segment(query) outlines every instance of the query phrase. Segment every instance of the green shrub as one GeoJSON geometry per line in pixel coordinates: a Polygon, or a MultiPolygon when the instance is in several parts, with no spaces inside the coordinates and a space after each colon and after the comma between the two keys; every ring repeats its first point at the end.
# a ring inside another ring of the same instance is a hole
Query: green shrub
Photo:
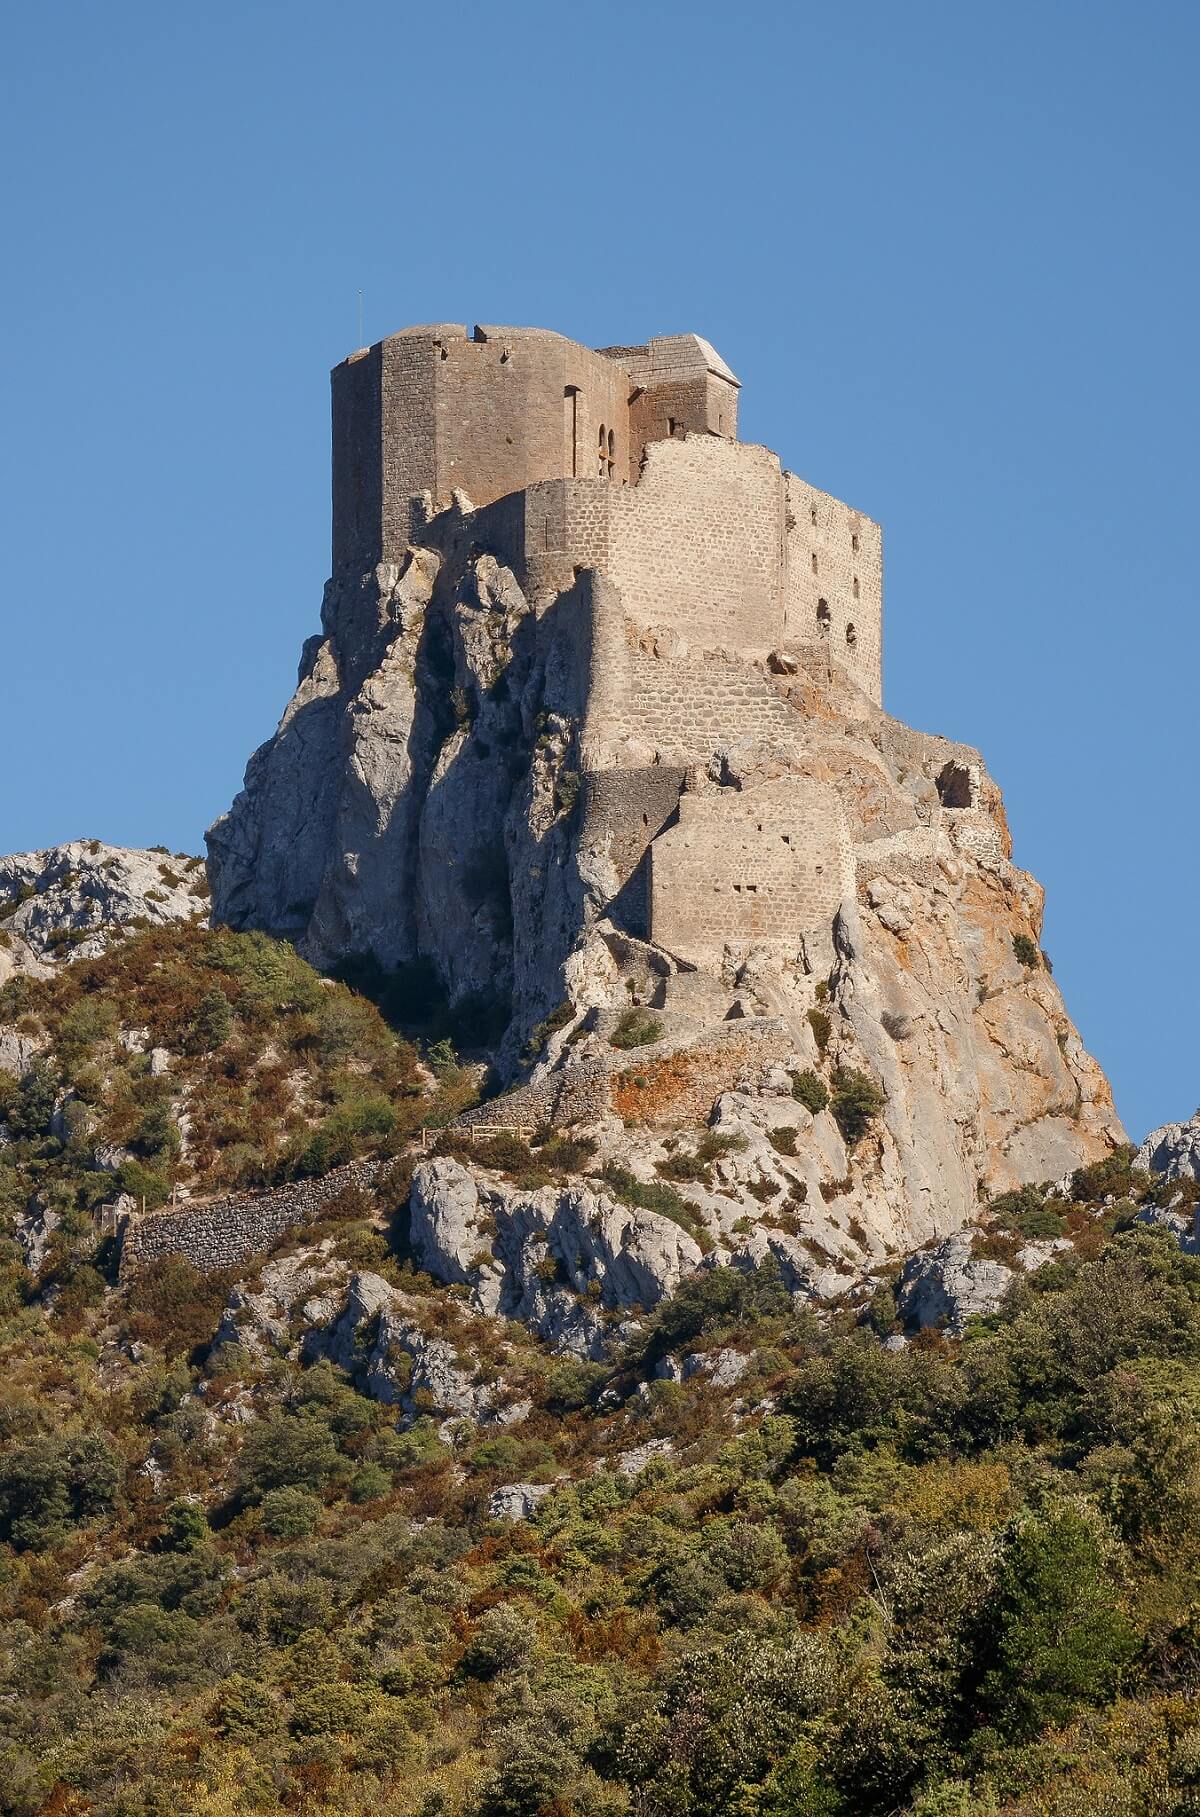
{"type": "Polygon", "coordinates": [[[815,1116],[827,1108],[829,1103],[829,1092],[824,1082],[811,1068],[792,1072],[792,1096],[815,1116]]]}
{"type": "Polygon", "coordinates": [[[883,1091],[868,1075],[849,1067],[838,1067],[833,1077],[832,1111],[844,1139],[852,1149],[865,1136],[872,1122],[882,1109],[885,1101],[883,1091]]]}
{"type": "Polygon", "coordinates": [[[626,1168],[610,1161],[603,1168],[600,1177],[618,1199],[633,1207],[646,1210],[669,1219],[681,1227],[702,1246],[712,1246],[702,1218],[694,1206],[690,1204],[666,1181],[642,1182],[626,1168]]]}
{"type": "Polygon", "coordinates": [[[996,1727],[1019,1738],[1035,1735],[1046,1726],[1066,1723],[1081,1706],[1109,1700],[1138,1647],[1134,1632],[1121,1604],[1120,1586],[1107,1563],[1094,1522],[1069,1505],[1030,1520],[1019,1528],[1008,1549],[990,1608],[995,1662],[983,1682],[982,1697],[996,1727]]]}
{"type": "Polygon", "coordinates": [[[797,1148],[797,1131],[793,1126],[786,1125],[769,1129],[768,1140],[777,1153],[784,1156],[795,1156],[797,1148]]]}
{"type": "Polygon", "coordinates": [[[17,1551],[41,1551],[58,1545],[66,1538],[71,1527],[113,1508],[121,1485],[122,1471],[119,1459],[101,1433],[91,1433],[69,1438],[37,1437],[0,1457],[0,1533],[17,1551]]]}
{"type": "Polygon", "coordinates": [[[308,1537],[315,1530],[322,1511],[322,1505],[317,1498],[300,1487],[285,1486],[269,1490],[263,1495],[260,1504],[260,1520],[263,1531],[275,1539],[291,1541],[308,1537]]]}
{"type": "Polygon", "coordinates": [[[1037,969],[1041,962],[1040,952],[1035,942],[1027,934],[1019,933],[1012,937],[1012,948],[1015,956],[1022,965],[1028,969],[1037,969]]]}
{"type": "Polygon", "coordinates": [[[388,1494],[392,1486],[391,1474],[377,1463],[368,1461],[359,1467],[350,1478],[346,1488],[350,1501],[356,1504],[366,1503],[388,1494]]]}
{"type": "Polygon", "coordinates": [[[162,1538],[161,1542],[166,1549],[179,1552],[189,1552],[204,1544],[209,1538],[209,1526],[203,1507],[194,1502],[176,1499],[167,1509],[164,1516],[162,1538]]]}
{"type": "Polygon", "coordinates": [[[647,1010],[632,1006],[623,1013],[609,1038],[611,1047],[627,1050],[655,1043],[661,1039],[664,1031],[662,1023],[647,1010]]]}
{"type": "Polygon", "coordinates": [[[807,1019],[813,1032],[819,1053],[823,1056],[827,1049],[832,1033],[832,1024],[830,1016],[822,1009],[810,1008],[807,1014],[807,1019]]]}
{"type": "Polygon", "coordinates": [[[233,1031],[233,1017],[228,998],[219,987],[213,986],[201,999],[187,1029],[184,1039],[184,1051],[195,1054],[211,1053],[224,1046],[233,1031]]]}
{"type": "Polygon", "coordinates": [[[299,1417],[278,1411],[249,1431],[239,1460],[238,1476],[246,1500],[261,1501],[270,1490],[281,1488],[321,1489],[343,1468],[338,1446],[328,1427],[319,1419],[299,1417]]]}

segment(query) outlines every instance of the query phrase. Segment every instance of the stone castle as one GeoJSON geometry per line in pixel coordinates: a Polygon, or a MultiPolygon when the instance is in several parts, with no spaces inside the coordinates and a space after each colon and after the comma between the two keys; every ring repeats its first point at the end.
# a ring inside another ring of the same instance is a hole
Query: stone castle
{"type": "Polygon", "coordinates": [[[690,964],[716,963],[728,941],[794,945],[797,931],[826,924],[855,883],[851,845],[835,793],[819,782],[793,779],[751,797],[735,790],[695,793],[695,767],[709,764],[714,749],[747,739],[790,746],[797,717],[771,677],[805,664],[834,665],[877,705],[881,702],[882,550],[879,524],[783,468],[775,453],[736,440],[739,381],[709,343],[693,333],[593,351],[548,330],[439,324],[406,329],[345,359],[333,372],[333,574],[348,577],[401,562],[412,545],[447,549],[469,523],[470,543],[509,565],[538,611],[573,612],[578,622],[586,822],[616,863],[617,914],[630,931],[664,945],[690,964]]]}
{"type": "Polygon", "coordinates": [[[714,1241],[766,1245],[799,1280],[824,1256],[900,1250],[962,1225],[985,1192],[1061,1176],[1121,1140],[1110,1096],[1039,956],[1043,894],[1013,862],[1001,794],[975,749],[903,725],[881,707],[882,561],[879,525],[788,471],[770,450],[737,441],[739,381],[710,345],[691,334],[593,351],[545,330],[439,325],[407,329],[341,362],[333,372],[333,560],[320,620],[276,733],[251,756],[243,790],[207,835],[214,920],[289,938],[320,967],[367,962],[403,992],[430,975],[505,1091],[469,1114],[476,1120],[595,1127],[652,1176],[664,1157],[657,1134],[734,1121],[746,1186],[704,1199],[714,1241]],[[842,1067],[877,1083],[883,1106],[870,1140],[848,1148],[828,1109],[811,1113],[793,1090],[804,1069],[835,1083],[842,1067]],[[767,1137],[795,1123],[786,1163],[767,1137]],[[628,1055],[630,1014],[648,1040],[628,1055]]]}

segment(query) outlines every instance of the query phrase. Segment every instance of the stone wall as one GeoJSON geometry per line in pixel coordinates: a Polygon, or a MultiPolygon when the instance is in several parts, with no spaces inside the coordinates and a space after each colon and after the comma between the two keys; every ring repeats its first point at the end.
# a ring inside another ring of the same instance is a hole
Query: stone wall
{"type": "Polygon", "coordinates": [[[270,1250],[292,1226],[308,1222],[348,1186],[373,1187],[386,1163],[375,1161],[355,1161],[318,1179],[295,1182],[273,1191],[242,1194],[200,1205],[164,1210],[129,1219],[123,1233],[119,1270],[122,1280],[130,1277],[168,1255],[183,1257],[205,1273],[231,1267],[270,1250]]]}
{"type": "Polygon", "coordinates": [[[635,768],[585,771],[583,778],[583,815],[580,844],[585,853],[598,849],[606,853],[615,873],[616,889],[605,911],[617,924],[642,939],[650,938],[650,897],[647,855],[651,843],[675,816],[687,771],[682,766],[654,765],[635,768]]]}
{"type": "Polygon", "coordinates": [[[855,890],[854,858],[844,813],[834,789],[809,779],[791,777],[750,790],[725,789],[681,795],[677,823],[660,834],[650,847],[651,929],[653,942],[694,965],[719,967],[725,945],[764,946],[794,954],[804,933],[829,928],[841,902],[855,890]]]}
{"type": "Polygon", "coordinates": [[[787,525],[783,640],[804,646],[815,644],[849,673],[878,705],[882,697],[882,531],[876,522],[790,473],[785,473],[787,525]]]}
{"type": "Polygon", "coordinates": [[[706,1124],[716,1099],[751,1074],[757,1089],[764,1068],[789,1058],[795,1042],[781,1018],[752,1018],[719,1023],[696,1035],[662,1041],[631,1052],[614,1049],[608,1055],[590,1058],[515,1089],[464,1115],[458,1124],[479,1129],[593,1123],[610,1114],[669,1127],[696,1127],[706,1124]]]}
{"type": "Polygon", "coordinates": [[[698,1128],[707,1124],[716,1099],[745,1081],[757,1090],[767,1066],[786,1063],[794,1053],[794,1041],[782,1019],[766,1018],[726,1022],[683,1050],[658,1056],[652,1047],[637,1051],[612,1078],[612,1109],[627,1122],[649,1124],[657,1127],[698,1128]]]}
{"type": "Polygon", "coordinates": [[[649,445],[639,486],[610,496],[606,572],[620,591],[627,615],[640,627],[672,627],[698,647],[723,647],[765,656],[783,634],[783,481],[778,459],[765,448],[726,441],[716,436],[691,436],[649,445]]]}
{"type": "Polygon", "coordinates": [[[596,352],[550,330],[445,324],[410,327],[348,357],[331,374],[333,434],[333,570],[397,560],[417,530],[420,499],[427,494],[434,514],[447,508],[457,488],[479,508],[548,480],[602,481],[619,491],[638,483],[648,440],[690,431],[732,438],[736,433],[737,381],[712,348],[694,335],[663,337],[640,347],[596,352]],[[631,397],[636,400],[636,434],[631,428],[631,397]]]}

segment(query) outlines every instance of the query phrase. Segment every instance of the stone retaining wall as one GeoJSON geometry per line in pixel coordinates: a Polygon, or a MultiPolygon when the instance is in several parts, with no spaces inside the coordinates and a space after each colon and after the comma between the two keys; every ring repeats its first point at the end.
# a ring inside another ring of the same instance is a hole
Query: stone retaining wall
{"type": "Polygon", "coordinates": [[[357,1160],[318,1179],[299,1181],[268,1192],[246,1193],[199,1205],[160,1211],[129,1219],[123,1232],[119,1272],[123,1281],[167,1255],[183,1257],[205,1273],[236,1265],[273,1247],[291,1226],[308,1222],[348,1186],[373,1186],[386,1162],[357,1160]]]}

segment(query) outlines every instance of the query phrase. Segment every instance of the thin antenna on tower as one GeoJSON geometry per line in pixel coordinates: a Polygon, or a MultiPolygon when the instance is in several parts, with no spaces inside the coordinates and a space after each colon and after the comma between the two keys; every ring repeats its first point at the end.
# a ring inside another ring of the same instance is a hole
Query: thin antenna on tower
{"type": "Polygon", "coordinates": [[[363,292],[359,288],[358,295],[358,338],[357,345],[361,348],[363,344],[363,292]]]}

